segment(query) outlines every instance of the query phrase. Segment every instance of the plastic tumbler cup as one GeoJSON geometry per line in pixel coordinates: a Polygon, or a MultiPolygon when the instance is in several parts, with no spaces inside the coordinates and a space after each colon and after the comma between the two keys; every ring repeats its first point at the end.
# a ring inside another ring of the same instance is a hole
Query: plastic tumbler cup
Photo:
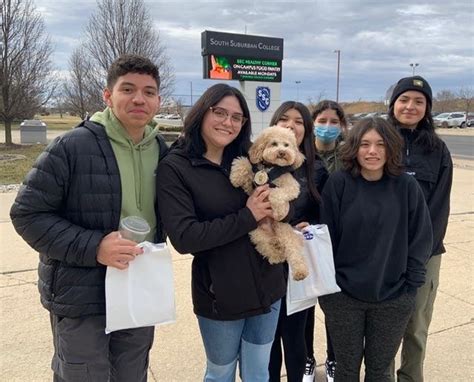
{"type": "Polygon", "coordinates": [[[119,231],[122,237],[129,240],[135,241],[136,243],[140,243],[144,241],[147,235],[150,231],[150,227],[146,220],[140,217],[136,216],[129,216],[122,219],[120,223],[119,231]]]}

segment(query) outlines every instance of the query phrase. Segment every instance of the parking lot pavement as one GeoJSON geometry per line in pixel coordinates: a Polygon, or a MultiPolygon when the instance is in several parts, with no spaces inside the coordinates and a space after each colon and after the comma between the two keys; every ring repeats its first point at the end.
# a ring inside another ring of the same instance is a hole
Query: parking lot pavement
{"type": "MultiPolygon", "coordinates": [[[[473,328],[474,304],[473,281],[474,225],[474,161],[459,161],[455,159],[454,180],[449,224],[446,240],[447,253],[443,256],[440,285],[430,332],[425,369],[425,380],[431,382],[458,381],[474,381],[474,346],[473,328]]],[[[52,349],[48,312],[40,305],[37,287],[37,254],[32,251],[15,232],[9,217],[9,210],[16,193],[0,193],[0,381],[17,382],[42,382],[51,380],[50,364],[52,349]]],[[[155,342],[151,354],[149,373],[149,381],[170,382],[193,382],[202,380],[205,358],[197,324],[192,308],[190,292],[191,256],[174,254],[173,258],[176,292],[177,322],[156,328],[155,342]]],[[[324,381],[325,340],[324,317],[318,307],[315,328],[315,352],[318,365],[317,372],[317,381],[324,381]]]]}

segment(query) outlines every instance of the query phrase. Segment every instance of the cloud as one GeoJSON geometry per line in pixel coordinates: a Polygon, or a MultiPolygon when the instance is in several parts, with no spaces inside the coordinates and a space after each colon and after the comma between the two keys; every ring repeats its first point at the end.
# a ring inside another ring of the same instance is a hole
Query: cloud
{"type": "MultiPolygon", "coordinates": [[[[151,0],[145,1],[175,69],[176,83],[176,94],[189,94],[191,80],[193,84],[193,93],[199,94],[214,82],[202,79],[201,32],[206,30],[279,37],[284,38],[282,97],[294,98],[296,94],[295,80],[300,81],[299,97],[302,101],[324,90],[327,97],[335,98],[336,49],[341,50],[341,100],[367,99],[378,100],[392,83],[412,73],[409,63],[419,62],[416,72],[426,77],[435,92],[441,88],[456,89],[462,86],[474,86],[474,40],[474,3],[469,0],[446,1],[442,0],[422,1],[416,5],[411,1],[384,2],[372,0],[301,0],[287,1],[253,0],[187,1],[151,0]]],[[[65,0],[35,0],[56,46],[55,61],[60,69],[66,69],[68,57],[79,43],[90,14],[95,10],[96,2],[92,0],[73,2],[65,0]]]]}

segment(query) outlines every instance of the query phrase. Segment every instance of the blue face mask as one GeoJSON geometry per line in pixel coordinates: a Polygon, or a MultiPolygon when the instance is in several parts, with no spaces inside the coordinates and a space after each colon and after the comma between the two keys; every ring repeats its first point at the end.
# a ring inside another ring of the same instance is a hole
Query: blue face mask
{"type": "Polygon", "coordinates": [[[334,125],[315,125],[314,128],[315,137],[323,143],[326,144],[332,143],[337,139],[341,132],[341,130],[338,126],[334,125]]]}

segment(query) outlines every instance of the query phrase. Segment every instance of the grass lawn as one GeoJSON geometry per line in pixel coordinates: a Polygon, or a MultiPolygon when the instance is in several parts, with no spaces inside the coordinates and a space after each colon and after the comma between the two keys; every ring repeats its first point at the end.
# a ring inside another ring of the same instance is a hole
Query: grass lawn
{"type": "MultiPolygon", "coordinates": [[[[59,114],[52,114],[47,116],[38,116],[40,115],[35,116],[35,119],[39,119],[46,123],[48,130],[66,130],[75,126],[82,120],[78,117],[75,117],[65,114],[64,113],[62,119],[59,114]]],[[[12,124],[12,130],[18,130],[21,122],[16,122],[12,124]]],[[[4,132],[4,124],[0,122],[0,130],[4,132]]]]}
{"type": "Polygon", "coordinates": [[[45,149],[46,145],[37,144],[35,145],[15,145],[7,148],[3,142],[0,146],[0,184],[4,185],[7,184],[17,184],[21,183],[31,168],[35,160],[41,152],[45,149]]]}

